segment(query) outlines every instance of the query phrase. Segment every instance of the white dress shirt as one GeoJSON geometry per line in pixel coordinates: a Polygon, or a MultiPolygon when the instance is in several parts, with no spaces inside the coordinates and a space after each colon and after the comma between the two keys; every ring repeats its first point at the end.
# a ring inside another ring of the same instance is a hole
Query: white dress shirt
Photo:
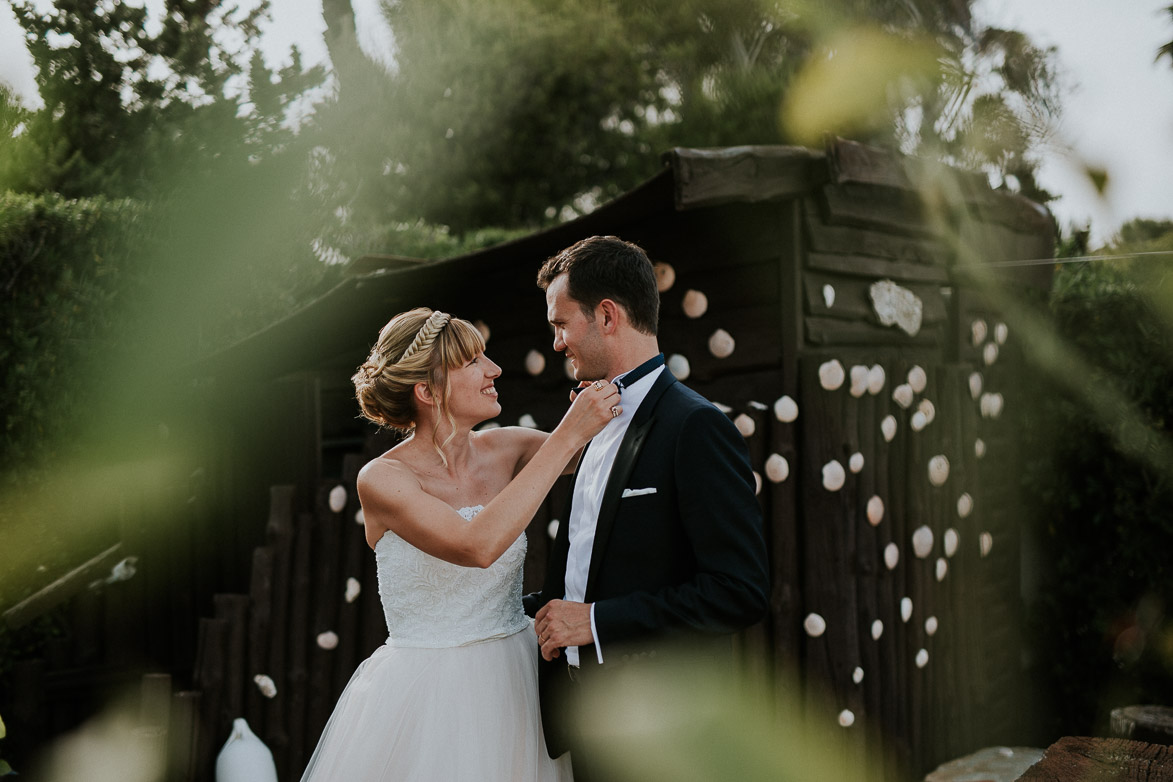
{"type": "MultiPolygon", "coordinates": [[[[635,414],[656,379],[665,368],[661,365],[623,390],[621,394],[621,414],[608,423],[592,440],[580,466],[574,488],[568,529],[569,549],[565,577],[565,601],[584,602],[597,522],[603,496],[618,449],[635,414]]],[[[603,664],[603,656],[595,626],[594,607],[592,603],[590,616],[592,634],[598,662],[603,664]]],[[[565,648],[567,663],[576,667],[580,664],[578,646],[565,648]]]]}

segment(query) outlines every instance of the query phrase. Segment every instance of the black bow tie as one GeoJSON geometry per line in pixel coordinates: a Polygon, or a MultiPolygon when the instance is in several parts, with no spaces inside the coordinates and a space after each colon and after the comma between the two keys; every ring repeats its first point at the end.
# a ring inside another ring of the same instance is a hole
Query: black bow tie
{"type": "Polygon", "coordinates": [[[613,381],[621,393],[625,387],[629,387],[634,384],[657,368],[665,364],[665,356],[661,353],[638,366],[634,369],[617,378],[613,381]]]}

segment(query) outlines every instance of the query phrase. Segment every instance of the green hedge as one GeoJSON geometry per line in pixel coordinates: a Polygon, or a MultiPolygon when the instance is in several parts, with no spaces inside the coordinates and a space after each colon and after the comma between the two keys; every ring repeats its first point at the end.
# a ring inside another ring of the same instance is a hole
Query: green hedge
{"type": "MultiPolygon", "coordinates": [[[[1049,715],[1051,735],[1107,735],[1110,710],[1118,706],[1145,703],[1173,704],[1173,589],[1173,475],[1157,449],[1125,454],[1113,425],[1122,419],[1120,410],[1094,410],[1069,391],[1040,378],[1027,436],[1028,462],[1023,495],[1033,504],[1037,527],[1030,531],[1042,556],[1043,570],[1032,612],[1034,639],[1034,672],[1051,698],[1049,715]]],[[[1173,269],[1172,256],[1135,257],[1064,265],[1057,271],[1050,303],[1052,320],[1064,342],[1092,367],[1083,379],[1086,384],[1112,383],[1121,390],[1149,429],[1168,443],[1173,427],[1173,325],[1165,281],[1173,269]]]]}
{"type": "Polygon", "coordinates": [[[0,397],[5,425],[0,470],[6,481],[39,469],[60,452],[86,403],[86,372],[94,369],[94,346],[108,342],[120,290],[127,284],[126,236],[134,229],[142,209],[132,202],[101,199],[68,200],[56,195],[33,196],[0,192],[0,286],[5,300],[0,324],[0,363],[4,368],[0,397]]]}

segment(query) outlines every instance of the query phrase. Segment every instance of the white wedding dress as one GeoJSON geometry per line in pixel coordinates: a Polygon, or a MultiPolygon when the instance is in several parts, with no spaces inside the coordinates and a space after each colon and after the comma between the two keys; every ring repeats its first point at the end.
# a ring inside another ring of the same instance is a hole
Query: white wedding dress
{"type": "MultiPolygon", "coordinates": [[[[357,668],[335,707],[301,781],[306,782],[446,781],[481,780],[488,782],[569,782],[572,778],[569,756],[553,761],[547,755],[538,705],[536,637],[522,607],[522,568],[526,551],[525,535],[520,536],[493,565],[486,569],[461,567],[427,555],[388,530],[375,546],[379,590],[389,632],[389,640],[357,668]]],[[[469,521],[482,506],[458,511],[469,521]]]]}

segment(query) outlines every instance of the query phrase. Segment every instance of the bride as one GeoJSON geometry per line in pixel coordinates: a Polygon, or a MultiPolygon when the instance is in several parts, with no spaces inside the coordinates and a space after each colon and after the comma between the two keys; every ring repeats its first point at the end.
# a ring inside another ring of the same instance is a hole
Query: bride
{"type": "Polygon", "coordinates": [[[410,432],[411,436],[362,468],[357,481],[368,543],[375,552],[380,595],[390,635],[386,643],[358,667],[337,703],[303,777],[303,782],[398,780],[571,780],[569,756],[550,760],[542,732],[537,693],[537,643],[521,602],[526,527],[559,474],[572,470],[579,450],[619,411],[617,388],[598,381],[577,395],[560,424],[549,435],[517,426],[474,432],[472,427],[501,413],[494,382],[502,370],[485,356],[482,335],[469,322],[421,307],[396,316],[383,328],[369,357],[352,378],[363,415],[379,425],[410,432]]]}

